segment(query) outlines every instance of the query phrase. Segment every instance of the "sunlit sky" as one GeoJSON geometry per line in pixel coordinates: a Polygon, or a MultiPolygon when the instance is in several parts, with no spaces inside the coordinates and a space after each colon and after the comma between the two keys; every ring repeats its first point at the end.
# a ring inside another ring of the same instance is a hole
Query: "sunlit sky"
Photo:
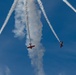
{"type": "MultiPolygon", "coordinates": [[[[76,13],[61,0],[42,0],[45,10],[50,21],[54,29],[59,37],[64,43],[64,44],[63,48],[60,48],[59,43],[53,34],[48,25],[42,13],[41,16],[41,20],[43,25],[43,29],[42,33],[43,33],[41,42],[43,45],[45,49],[45,51],[43,59],[43,64],[45,75],[76,75],[76,13]]],[[[34,72],[33,68],[31,64],[31,60],[29,58],[27,49],[25,45],[26,38],[22,39],[14,38],[14,33],[12,33],[12,31],[14,28],[14,11],[7,24],[7,25],[4,30],[0,36],[0,75],[35,75],[34,72]]],[[[0,0],[0,27],[1,27],[11,6],[13,2],[13,0],[0,0]]],[[[74,0],[68,0],[76,9],[76,1],[74,0]]]]}

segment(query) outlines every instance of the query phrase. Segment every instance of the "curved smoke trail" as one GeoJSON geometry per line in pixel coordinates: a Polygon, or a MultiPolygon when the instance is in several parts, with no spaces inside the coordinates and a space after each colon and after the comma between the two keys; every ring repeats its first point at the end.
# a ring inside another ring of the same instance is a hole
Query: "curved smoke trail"
{"type": "Polygon", "coordinates": [[[46,20],[50,28],[58,41],[60,42],[60,40],[54,30],[46,14],[43,6],[41,0],[37,0],[41,9],[46,20]]]}

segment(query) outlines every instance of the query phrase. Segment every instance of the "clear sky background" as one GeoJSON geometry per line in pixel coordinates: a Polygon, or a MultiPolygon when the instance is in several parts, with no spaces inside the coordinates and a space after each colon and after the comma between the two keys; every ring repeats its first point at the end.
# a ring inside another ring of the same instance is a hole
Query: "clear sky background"
{"type": "MultiPolygon", "coordinates": [[[[59,47],[59,43],[54,36],[49,27],[42,13],[41,17],[41,20],[43,24],[43,30],[42,43],[45,48],[45,53],[43,59],[43,64],[44,70],[46,75],[76,75],[76,13],[71,9],[61,0],[42,0],[45,10],[50,21],[54,29],[61,40],[64,41],[64,47],[62,48],[59,47]]],[[[4,30],[0,36],[0,75],[34,75],[34,71],[31,65],[31,62],[29,58],[27,49],[25,45],[25,39],[20,39],[14,38],[14,33],[12,33],[12,31],[14,28],[14,12],[10,18],[9,23],[8,21],[7,25],[4,30]]],[[[13,0],[0,0],[0,27],[1,27],[11,6],[13,2],[13,0]]],[[[72,4],[76,9],[76,1],[74,0],[67,0],[72,3],[72,4]]]]}

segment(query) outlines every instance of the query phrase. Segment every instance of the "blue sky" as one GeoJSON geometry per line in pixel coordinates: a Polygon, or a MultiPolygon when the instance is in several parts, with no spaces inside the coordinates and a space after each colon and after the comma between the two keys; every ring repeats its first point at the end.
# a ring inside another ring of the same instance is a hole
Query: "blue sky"
{"type": "MultiPolygon", "coordinates": [[[[41,17],[41,20],[43,24],[43,30],[42,43],[45,48],[45,53],[43,58],[44,70],[46,75],[76,75],[76,33],[76,13],[71,9],[61,0],[42,0],[45,10],[50,21],[53,27],[60,39],[64,41],[64,47],[62,49],[59,47],[59,43],[54,36],[49,27],[42,13],[41,17]]],[[[6,70],[8,75],[34,75],[34,71],[31,65],[30,58],[29,60],[28,52],[25,45],[25,39],[20,39],[14,38],[14,33],[13,35],[12,31],[14,28],[14,13],[13,13],[7,25],[4,30],[0,36],[0,75],[6,75],[6,70]]],[[[0,0],[0,28],[3,23],[8,12],[13,2],[13,0],[0,0]]],[[[76,2],[75,0],[67,0],[73,3],[71,4],[76,8],[75,2],[76,2]]]]}

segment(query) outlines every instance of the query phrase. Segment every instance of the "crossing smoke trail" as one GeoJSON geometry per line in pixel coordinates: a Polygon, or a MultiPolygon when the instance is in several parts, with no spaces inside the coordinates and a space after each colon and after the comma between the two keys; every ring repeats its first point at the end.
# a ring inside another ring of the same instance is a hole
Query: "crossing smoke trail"
{"type": "Polygon", "coordinates": [[[41,0],[37,0],[43,13],[46,20],[50,28],[58,41],[60,42],[60,40],[54,30],[49,20],[48,19],[47,15],[46,14],[43,6],[41,0]]]}

